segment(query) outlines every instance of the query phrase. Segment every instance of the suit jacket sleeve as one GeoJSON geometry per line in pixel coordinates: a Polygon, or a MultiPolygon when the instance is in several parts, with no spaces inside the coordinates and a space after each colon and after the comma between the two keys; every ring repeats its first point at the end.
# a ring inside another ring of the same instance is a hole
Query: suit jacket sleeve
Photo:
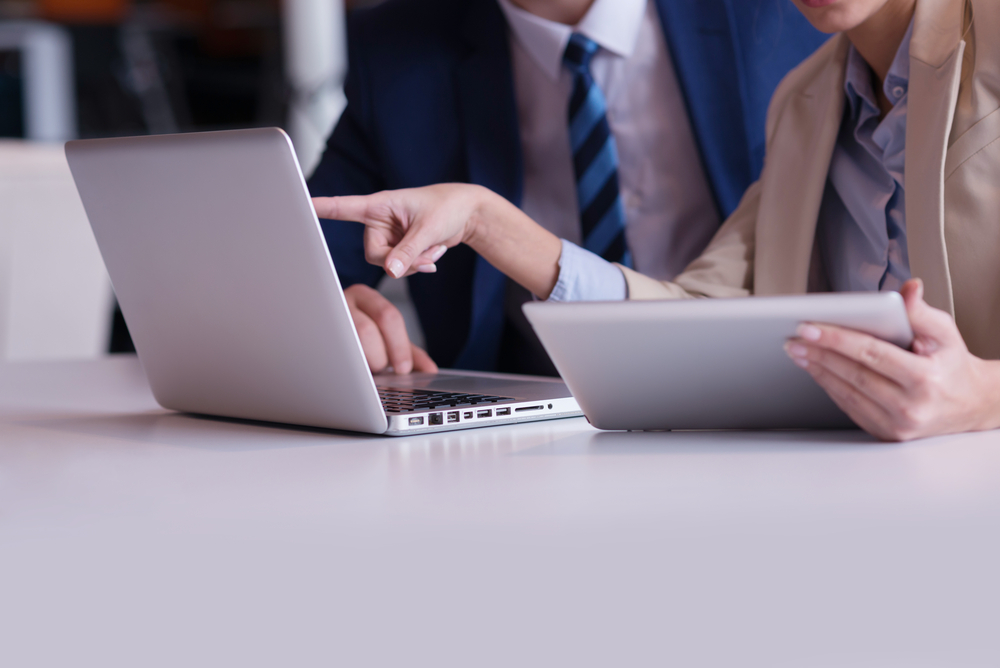
{"type": "Polygon", "coordinates": [[[755,232],[760,200],[761,185],[759,180],[747,190],[737,208],[715,235],[706,250],[672,281],[659,281],[622,266],[627,283],[629,299],[638,300],[672,299],[710,297],[743,297],[752,294],[755,232]]]}
{"type": "MultiPolygon", "coordinates": [[[[366,195],[386,189],[374,132],[368,95],[365,86],[363,53],[352,45],[363,43],[364,36],[357,34],[361,26],[355,24],[349,32],[349,55],[350,69],[345,82],[345,92],[348,104],[329,139],[322,159],[307,183],[312,196],[366,195]]],[[[351,222],[321,220],[321,226],[341,282],[344,287],[359,283],[375,287],[384,275],[383,269],[365,262],[363,237],[364,225],[351,222]]]]}

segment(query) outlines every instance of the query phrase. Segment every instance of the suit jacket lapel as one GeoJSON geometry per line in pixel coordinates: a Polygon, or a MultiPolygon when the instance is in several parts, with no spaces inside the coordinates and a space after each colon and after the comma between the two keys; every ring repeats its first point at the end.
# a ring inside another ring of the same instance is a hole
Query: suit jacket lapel
{"type": "Polygon", "coordinates": [[[825,48],[836,48],[836,54],[817,74],[805,90],[789,99],[788,106],[780,112],[779,129],[770,139],[757,224],[754,289],[755,294],[796,294],[807,292],[817,223],[845,103],[844,80],[849,41],[841,35],[825,48]]]}
{"type": "Polygon", "coordinates": [[[906,214],[907,239],[911,276],[924,279],[926,300],[930,305],[954,314],[954,301],[944,228],[944,204],[945,161],[959,92],[965,43],[961,40],[964,22],[964,0],[921,0],[917,5],[910,55],[905,172],[906,214]]]}
{"type": "MultiPolygon", "coordinates": [[[[458,66],[457,83],[459,110],[465,143],[469,182],[485,186],[519,206],[523,187],[523,170],[517,114],[506,22],[497,4],[492,0],[472,0],[462,32],[470,52],[458,66]]],[[[473,278],[473,301],[469,337],[454,365],[460,368],[488,370],[495,368],[503,327],[506,278],[482,258],[478,257],[473,278]]]]}
{"type": "Polygon", "coordinates": [[[744,121],[742,88],[726,0],[657,0],[657,7],[678,81],[684,96],[689,117],[700,151],[703,164],[722,218],[727,217],[737,206],[743,194],[744,187],[753,181],[752,168],[745,149],[748,139],[744,121]]]}

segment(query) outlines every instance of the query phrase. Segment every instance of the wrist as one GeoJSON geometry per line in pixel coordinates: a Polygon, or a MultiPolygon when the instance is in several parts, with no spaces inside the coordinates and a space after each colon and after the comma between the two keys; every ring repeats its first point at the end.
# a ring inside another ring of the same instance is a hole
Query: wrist
{"type": "Polygon", "coordinates": [[[981,418],[977,430],[991,430],[1000,428],[1000,361],[994,360],[980,360],[980,371],[981,377],[984,381],[982,385],[985,390],[982,394],[986,403],[982,408],[981,418]]]}
{"type": "Polygon", "coordinates": [[[489,239],[492,228],[492,221],[496,219],[497,200],[505,202],[499,195],[482,186],[475,186],[470,193],[472,198],[469,217],[466,226],[463,242],[478,252],[489,245],[489,239]]]}

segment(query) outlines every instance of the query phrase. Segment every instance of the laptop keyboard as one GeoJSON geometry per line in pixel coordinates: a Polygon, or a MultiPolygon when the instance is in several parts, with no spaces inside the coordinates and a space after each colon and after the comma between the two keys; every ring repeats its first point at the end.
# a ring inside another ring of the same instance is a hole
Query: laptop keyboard
{"type": "Polygon", "coordinates": [[[378,392],[384,408],[387,412],[396,413],[404,413],[438,409],[479,406],[487,404],[491,405],[503,401],[514,401],[514,398],[488,395],[443,392],[421,389],[404,389],[379,387],[378,392]]]}

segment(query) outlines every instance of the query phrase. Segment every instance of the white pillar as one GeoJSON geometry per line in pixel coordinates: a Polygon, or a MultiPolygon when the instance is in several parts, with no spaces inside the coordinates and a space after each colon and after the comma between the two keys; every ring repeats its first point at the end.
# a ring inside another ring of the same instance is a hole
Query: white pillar
{"type": "Polygon", "coordinates": [[[343,0],[284,0],[283,7],[285,64],[291,95],[287,129],[295,147],[303,171],[308,177],[319,161],[328,136],[346,105],[343,89],[343,82],[347,67],[345,20],[343,0]]]}
{"type": "Polygon", "coordinates": [[[37,141],[60,142],[75,138],[77,134],[76,112],[72,46],[70,37],[66,30],[56,25],[33,21],[0,22],[0,48],[19,50],[21,54],[24,100],[24,121],[26,138],[37,141]]]}

